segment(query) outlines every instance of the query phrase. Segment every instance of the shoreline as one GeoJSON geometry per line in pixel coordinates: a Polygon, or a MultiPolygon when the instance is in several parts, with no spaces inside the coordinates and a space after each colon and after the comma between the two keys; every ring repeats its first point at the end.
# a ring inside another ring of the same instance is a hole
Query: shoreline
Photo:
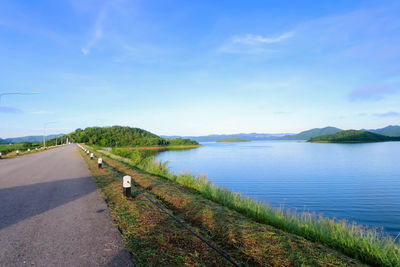
{"type": "MultiPolygon", "coordinates": [[[[199,190],[189,174],[167,177],[156,170],[162,170],[166,165],[153,161],[152,171],[146,170],[134,164],[134,160],[100,150],[95,152],[96,156],[103,157],[103,162],[112,173],[119,173],[119,175],[131,175],[134,187],[153,195],[158,200],[160,205],[165,205],[188,224],[197,227],[198,231],[207,238],[220,249],[224,251],[240,265],[263,266],[292,266],[300,263],[309,266],[325,265],[338,266],[358,266],[363,265],[358,260],[346,256],[341,252],[291,233],[254,219],[242,212],[207,196],[199,190]]],[[[199,182],[213,190],[213,186],[203,178],[199,178],[199,182]]],[[[137,244],[138,247],[128,248],[134,251],[146,248],[135,242],[128,242],[128,244],[137,244]]],[[[148,226],[140,224],[131,226],[137,231],[148,226]]],[[[176,252],[172,245],[162,255],[176,252]]],[[[138,195],[134,193],[131,201],[136,202],[138,195]]],[[[87,163],[94,165],[96,161],[91,161],[85,156],[87,163]]],[[[219,193],[230,192],[225,189],[219,188],[219,193]]],[[[152,232],[147,232],[145,238],[151,238],[152,232]]],[[[233,193],[236,198],[241,198],[239,194],[233,193]]],[[[141,213],[133,213],[135,217],[141,213]]],[[[180,242],[174,242],[178,247],[180,242]]],[[[120,177],[116,183],[120,184],[120,177]]],[[[157,242],[151,246],[157,246],[157,242]]],[[[190,249],[185,247],[183,251],[190,249]]],[[[165,257],[160,254],[159,258],[165,257]]],[[[112,204],[114,208],[119,208],[112,204]]],[[[125,228],[129,226],[124,224],[125,228]]],[[[167,224],[166,220],[163,225],[167,224]]]]}
{"type": "Polygon", "coordinates": [[[399,249],[397,244],[391,243],[389,236],[385,236],[371,229],[367,230],[361,225],[354,226],[345,221],[339,221],[326,217],[311,217],[306,214],[299,214],[295,215],[285,210],[275,210],[268,206],[245,197],[221,187],[217,187],[202,176],[196,176],[189,173],[175,174],[168,171],[168,164],[164,162],[153,161],[150,163],[145,160],[143,166],[133,155],[125,154],[126,155],[101,152],[106,156],[119,161],[150,174],[158,176],[175,182],[196,191],[205,197],[221,205],[238,212],[258,222],[275,227],[289,233],[304,237],[314,242],[320,242],[345,253],[350,256],[355,257],[370,258],[366,263],[375,264],[396,253],[399,249]],[[350,248],[345,244],[353,244],[350,248]],[[371,252],[365,246],[372,248],[371,252]]]}
{"type": "Polygon", "coordinates": [[[134,150],[156,150],[156,151],[160,150],[177,149],[175,150],[182,149],[187,149],[194,148],[203,147],[203,145],[186,145],[178,146],[175,145],[171,146],[147,146],[129,147],[116,147],[112,149],[134,150]]]}

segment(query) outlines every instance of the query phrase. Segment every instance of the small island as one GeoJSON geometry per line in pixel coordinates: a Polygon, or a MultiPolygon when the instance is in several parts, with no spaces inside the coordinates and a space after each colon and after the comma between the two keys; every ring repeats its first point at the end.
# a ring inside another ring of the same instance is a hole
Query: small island
{"type": "Polygon", "coordinates": [[[222,139],[215,142],[226,143],[241,142],[251,142],[250,140],[246,140],[238,138],[224,138],[226,139],[222,139]]]}
{"type": "Polygon", "coordinates": [[[392,137],[374,133],[360,130],[346,130],[333,134],[320,136],[309,139],[308,142],[323,143],[364,143],[379,142],[396,141],[400,141],[400,137],[392,137]]]}

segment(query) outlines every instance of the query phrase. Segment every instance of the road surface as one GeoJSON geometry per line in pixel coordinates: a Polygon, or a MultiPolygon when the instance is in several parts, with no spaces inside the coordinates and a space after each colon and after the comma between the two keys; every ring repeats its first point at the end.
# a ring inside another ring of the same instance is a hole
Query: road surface
{"type": "Polygon", "coordinates": [[[79,154],[75,145],[68,145],[63,147],[12,159],[0,160],[0,266],[132,266],[131,257],[127,251],[123,250],[124,246],[120,234],[109,213],[105,202],[99,194],[83,159],[79,154]]]}

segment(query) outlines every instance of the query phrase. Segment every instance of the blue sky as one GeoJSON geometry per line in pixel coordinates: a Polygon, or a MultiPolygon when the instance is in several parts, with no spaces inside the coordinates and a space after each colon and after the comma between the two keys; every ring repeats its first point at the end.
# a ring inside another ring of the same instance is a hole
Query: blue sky
{"type": "Polygon", "coordinates": [[[294,132],[331,125],[345,129],[374,128],[400,123],[400,1],[154,1],[94,1],[90,0],[50,1],[0,1],[0,92],[40,92],[31,96],[11,95],[2,96],[0,104],[0,138],[42,134],[45,122],[57,122],[46,127],[50,133],[67,132],[90,126],[125,125],[143,128],[157,134],[198,135],[218,133],[258,132],[271,133],[294,132]]]}

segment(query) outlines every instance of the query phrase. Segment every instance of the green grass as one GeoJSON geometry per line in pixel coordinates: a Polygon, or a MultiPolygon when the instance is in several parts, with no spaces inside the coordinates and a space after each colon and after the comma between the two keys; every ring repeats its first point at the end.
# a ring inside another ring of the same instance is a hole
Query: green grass
{"type": "Polygon", "coordinates": [[[132,198],[128,199],[123,195],[120,185],[120,177],[112,170],[106,166],[103,168],[98,168],[96,162],[90,159],[80,150],[92,174],[93,179],[107,203],[109,209],[122,235],[125,245],[125,249],[131,252],[135,266],[223,266],[226,261],[199,241],[198,239],[186,231],[182,231],[182,227],[168,217],[165,213],[161,212],[133,188],[132,198]],[[193,254],[200,254],[195,257],[189,257],[193,254]]]}
{"type": "MultiPolygon", "coordinates": [[[[105,168],[111,168],[118,173],[118,177],[129,175],[133,178],[133,185],[138,186],[150,194],[182,220],[198,228],[202,234],[233,258],[242,266],[359,266],[363,266],[359,261],[348,257],[323,245],[309,241],[304,238],[288,233],[266,224],[262,224],[227,207],[221,205],[204,197],[203,195],[192,189],[160,176],[151,174],[138,168],[129,165],[130,160],[107,152],[93,151],[96,157],[103,157],[105,168]]],[[[143,222],[137,226],[131,226],[139,230],[149,224],[143,222]]],[[[185,255],[191,255],[196,258],[195,254],[189,252],[185,247],[185,255]]],[[[147,214],[147,218],[154,218],[155,214],[147,214]]],[[[159,255],[171,254],[168,250],[159,255]]],[[[133,199],[141,198],[140,194],[133,199]]],[[[200,266],[210,266],[205,263],[200,266]]],[[[142,247],[147,244],[138,244],[142,247]]]]}
{"type": "MultiPolygon", "coordinates": [[[[400,247],[392,238],[376,230],[354,224],[350,224],[345,221],[340,221],[308,213],[295,213],[291,211],[280,209],[273,209],[267,204],[255,201],[249,198],[245,197],[221,187],[217,187],[203,176],[196,176],[189,173],[175,174],[170,172],[167,162],[158,162],[152,157],[145,157],[137,150],[133,151],[117,149],[113,149],[112,153],[127,159],[121,159],[126,163],[152,174],[163,177],[187,187],[195,190],[210,200],[237,211],[259,222],[270,225],[291,233],[304,237],[309,240],[325,244],[352,257],[356,258],[367,264],[386,266],[400,266],[400,247]]],[[[113,157],[116,159],[121,160],[119,157],[113,157]]]]}
{"type": "Polygon", "coordinates": [[[28,150],[26,149],[30,149],[32,150],[36,148],[40,147],[40,145],[28,143],[18,143],[16,144],[1,144],[0,147],[0,151],[3,155],[7,155],[5,154],[18,150],[21,152],[28,150]]]}

